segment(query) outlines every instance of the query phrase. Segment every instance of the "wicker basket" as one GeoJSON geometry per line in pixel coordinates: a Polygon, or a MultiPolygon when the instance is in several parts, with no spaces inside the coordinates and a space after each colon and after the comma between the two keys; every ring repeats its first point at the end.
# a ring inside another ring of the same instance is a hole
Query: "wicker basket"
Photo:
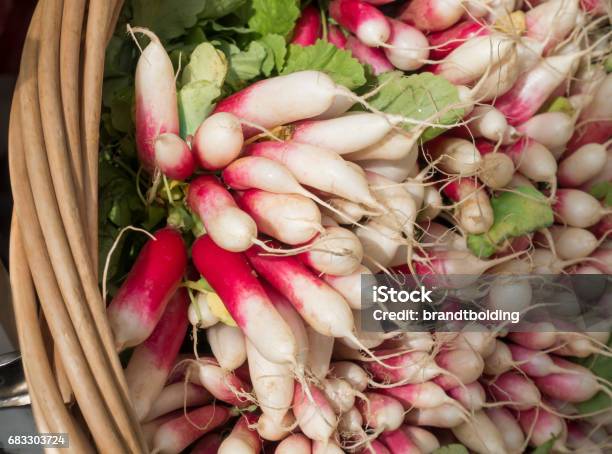
{"type": "Polygon", "coordinates": [[[41,0],[33,17],[24,47],[19,78],[13,102],[10,121],[10,170],[15,207],[11,240],[11,276],[20,344],[36,422],[40,432],[65,432],[69,434],[69,452],[82,453],[99,451],[111,453],[146,452],[146,445],[127,396],[125,379],[112,339],[97,281],[98,144],[103,70],[105,49],[121,7],[122,0],[41,0]]]}

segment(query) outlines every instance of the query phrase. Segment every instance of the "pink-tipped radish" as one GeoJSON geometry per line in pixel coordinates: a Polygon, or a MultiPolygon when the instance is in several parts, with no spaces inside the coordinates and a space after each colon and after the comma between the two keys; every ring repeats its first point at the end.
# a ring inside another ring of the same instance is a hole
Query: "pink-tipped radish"
{"type": "Polygon", "coordinates": [[[231,432],[223,441],[219,447],[218,454],[259,454],[262,448],[262,441],[256,431],[249,427],[256,422],[257,418],[254,414],[242,414],[235,424],[231,432]]]}
{"type": "Polygon", "coordinates": [[[425,31],[438,31],[447,29],[458,21],[462,16],[464,12],[463,2],[460,0],[412,0],[406,4],[406,6],[399,15],[399,19],[407,23],[412,24],[419,29],[425,31]]]}
{"type": "Polygon", "coordinates": [[[192,148],[201,166],[208,170],[216,170],[224,168],[238,157],[242,149],[244,140],[241,123],[233,114],[225,112],[219,112],[208,117],[198,128],[192,140],[192,148]]]}
{"type": "Polygon", "coordinates": [[[187,261],[187,255],[184,243],[179,232],[169,227],[156,232],[153,239],[149,240],[142,249],[128,276],[106,310],[114,336],[117,349],[121,350],[142,343],[153,331],[172,296],[178,287],[186,269],[187,261]]]}
{"type": "Polygon", "coordinates": [[[312,5],[309,5],[303,9],[300,17],[295,26],[291,43],[305,47],[315,44],[320,37],[322,28],[320,11],[312,5]]]}
{"type": "Polygon", "coordinates": [[[527,11],[525,15],[526,36],[530,38],[535,39],[545,44],[545,50],[551,49],[564,39],[576,26],[576,17],[579,12],[579,0],[549,0],[527,11]]]}
{"type": "Polygon", "coordinates": [[[387,42],[391,32],[389,24],[386,17],[375,7],[361,0],[333,0],[329,6],[330,16],[339,24],[354,34],[367,46],[376,47],[383,43],[387,42]]]}
{"type": "Polygon", "coordinates": [[[554,449],[562,451],[567,450],[563,447],[567,432],[567,428],[564,420],[560,417],[540,408],[534,408],[529,410],[518,413],[518,419],[524,433],[529,435],[529,445],[534,446],[539,446],[555,438],[554,449]]]}
{"type": "Polygon", "coordinates": [[[206,435],[199,440],[190,450],[190,454],[217,454],[220,445],[223,440],[222,436],[217,433],[212,433],[206,435]]]}
{"type": "Polygon", "coordinates": [[[488,385],[488,391],[497,401],[506,402],[508,407],[520,411],[526,410],[534,407],[538,407],[541,403],[541,395],[538,389],[532,381],[524,376],[513,372],[507,372],[494,378],[488,385]]]}
{"type": "Polygon", "coordinates": [[[427,143],[427,152],[431,160],[438,160],[435,165],[444,172],[454,174],[464,175],[476,172],[480,166],[481,156],[476,147],[469,141],[461,138],[445,137],[439,137],[427,143]]]}
{"type": "Polygon", "coordinates": [[[356,406],[361,413],[365,423],[370,427],[374,429],[379,433],[397,430],[403,422],[404,413],[404,409],[400,402],[391,397],[377,393],[366,393],[365,396],[368,400],[359,399],[356,406]]]}
{"type": "Polygon", "coordinates": [[[325,281],[345,298],[351,309],[360,310],[361,308],[361,282],[364,276],[372,275],[372,272],[366,267],[360,264],[357,269],[352,273],[347,275],[336,275],[326,274],[322,276],[325,281]]]}
{"type": "Polygon", "coordinates": [[[553,207],[557,221],[573,227],[586,228],[597,224],[609,211],[602,207],[598,200],[589,194],[585,192],[575,189],[561,189],[557,191],[557,199],[553,207]]]}
{"type": "Polygon", "coordinates": [[[346,36],[340,28],[334,25],[329,25],[328,30],[328,41],[340,49],[345,49],[347,41],[346,36]]]}
{"type": "Polygon", "coordinates": [[[421,409],[412,409],[406,416],[406,422],[412,424],[420,426],[428,426],[442,428],[450,428],[455,427],[465,422],[465,415],[463,411],[455,405],[445,404],[437,407],[421,409]]]}
{"type": "Polygon", "coordinates": [[[174,133],[165,133],[155,137],[154,148],[154,157],[155,163],[162,173],[169,178],[177,180],[184,180],[191,176],[195,170],[196,166],[195,158],[187,143],[174,133]]]}
{"type": "Polygon", "coordinates": [[[325,442],[333,435],[337,425],[337,418],[332,408],[323,392],[314,386],[309,386],[309,392],[312,397],[312,401],[307,395],[302,386],[296,381],[293,400],[293,410],[299,426],[303,433],[311,440],[325,442]]]}
{"type": "Polygon", "coordinates": [[[280,441],[291,435],[290,429],[295,425],[295,418],[291,412],[287,412],[285,416],[281,421],[279,425],[273,418],[264,413],[263,412],[257,421],[257,432],[262,439],[270,441],[280,441]]]}
{"type": "Polygon", "coordinates": [[[206,329],[206,335],[209,345],[216,360],[223,369],[229,371],[233,371],[242,365],[246,359],[246,349],[244,336],[240,328],[226,325],[225,323],[219,323],[206,329]]]}
{"type": "Polygon", "coordinates": [[[549,150],[554,151],[555,156],[560,156],[559,150],[563,151],[565,146],[571,137],[574,129],[574,120],[568,115],[562,112],[546,112],[534,116],[525,122],[517,126],[517,130],[532,139],[548,148],[549,150]]]}
{"type": "Polygon", "coordinates": [[[609,160],[608,153],[603,145],[595,143],[583,145],[572,154],[560,162],[557,176],[560,186],[565,187],[579,187],[598,175],[604,168],[609,160]]]}
{"type": "Polygon", "coordinates": [[[462,444],[472,451],[479,454],[505,454],[507,451],[502,435],[503,428],[498,428],[490,419],[485,412],[481,410],[476,412],[472,415],[471,420],[452,428],[452,432],[462,444]]]}
{"type": "Polygon", "coordinates": [[[383,432],[379,437],[380,441],[387,447],[392,454],[422,454],[422,452],[414,441],[410,438],[406,432],[400,428],[395,430],[383,432]]]}
{"type": "Polygon", "coordinates": [[[192,251],[192,255],[195,266],[202,275],[216,291],[231,315],[246,336],[266,359],[273,362],[295,364],[297,351],[295,340],[289,328],[272,304],[264,290],[254,276],[251,268],[242,255],[224,250],[215,244],[207,234],[195,241],[192,251]],[[227,279],[230,274],[232,279],[227,279]]]}
{"type": "Polygon", "coordinates": [[[311,454],[311,446],[312,444],[310,439],[301,433],[297,433],[289,436],[282,441],[276,448],[273,454],[311,454]]]}
{"type": "Polygon", "coordinates": [[[458,203],[457,208],[457,218],[462,228],[468,233],[477,234],[487,232],[493,224],[494,220],[493,212],[489,198],[485,190],[479,187],[477,182],[469,178],[461,178],[451,182],[443,187],[444,194],[452,200],[458,203]]]}
{"type": "Polygon", "coordinates": [[[423,66],[429,55],[429,44],[427,39],[421,31],[414,27],[397,20],[392,19],[388,19],[390,25],[391,33],[384,51],[388,59],[395,67],[404,71],[413,71],[423,66]]]}
{"type": "Polygon", "coordinates": [[[579,365],[558,357],[550,356],[552,363],[550,367],[552,372],[547,375],[534,377],[534,381],[537,386],[543,393],[552,398],[562,400],[568,402],[582,402],[590,399],[602,388],[591,371],[579,365]]]}
{"type": "Polygon", "coordinates": [[[312,241],[308,250],[297,255],[301,260],[316,272],[324,274],[329,274],[337,276],[345,276],[350,275],[356,271],[359,267],[363,258],[363,248],[357,236],[351,230],[336,226],[326,227],[323,233],[312,241]]]}
{"type": "Polygon", "coordinates": [[[185,406],[188,407],[202,406],[211,402],[213,397],[210,392],[200,386],[190,383],[177,382],[168,385],[162,390],[154,401],[149,411],[146,416],[145,420],[150,421],[154,420],[173,411],[181,409],[185,406]]]}
{"type": "Polygon", "coordinates": [[[469,20],[460,22],[452,27],[445,30],[429,34],[427,38],[432,49],[430,51],[430,58],[434,60],[442,60],[458,47],[465,42],[472,38],[479,36],[486,35],[490,33],[489,29],[485,25],[478,22],[469,20]]]}
{"type": "Polygon", "coordinates": [[[339,361],[331,364],[331,370],[330,375],[334,377],[339,378],[349,383],[356,391],[362,392],[367,388],[369,379],[368,375],[363,368],[352,362],[348,361],[339,361]]]}
{"type": "Polygon", "coordinates": [[[530,138],[524,137],[511,146],[502,151],[513,160],[518,171],[528,178],[536,182],[546,182],[554,185],[556,181],[557,163],[555,157],[546,147],[530,138]]]}
{"type": "Polygon", "coordinates": [[[350,51],[353,57],[355,57],[361,64],[371,66],[373,74],[378,75],[391,71],[395,69],[392,63],[390,62],[385,53],[381,48],[371,47],[365,44],[356,37],[354,36],[349,36],[346,41],[346,49],[350,51]]]}
{"type": "Polygon", "coordinates": [[[522,452],[525,441],[525,437],[517,420],[510,411],[502,407],[493,407],[484,411],[488,417],[495,426],[502,429],[500,432],[507,450],[512,453],[517,453],[522,452]]]}

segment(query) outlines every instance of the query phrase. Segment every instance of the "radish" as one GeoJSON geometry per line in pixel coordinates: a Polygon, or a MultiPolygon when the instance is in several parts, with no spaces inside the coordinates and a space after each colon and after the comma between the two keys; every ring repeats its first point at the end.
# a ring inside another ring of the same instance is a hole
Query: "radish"
{"type": "Polygon", "coordinates": [[[417,153],[411,153],[397,160],[389,160],[379,159],[358,161],[359,164],[364,170],[373,172],[383,176],[397,183],[402,183],[412,174],[414,169],[416,166],[417,153]]]}
{"type": "Polygon", "coordinates": [[[357,224],[363,218],[369,214],[374,214],[362,206],[356,203],[340,198],[332,198],[327,200],[331,208],[326,211],[330,218],[340,224],[357,224]]]}
{"type": "Polygon", "coordinates": [[[220,445],[223,439],[221,435],[216,433],[212,433],[206,435],[199,440],[190,451],[190,454],[217,454],[220,445]]]}
{"type": "Polygon", "coordinates": [[[313,201],[303,196],[296,194],[278,194],[255,189],[250,189],[235,196],[238,206],[254,220],[258,230],[286,244],[295,245],[305,243],[324,230],[321,224],[321,213],[313,201]]]}
{"type": "MultiPolygon", "coordinates": [[[[507,58],[514,50],[514,46],[511,40],[500,34],[492,34],[487,36],[478,36],[467,41],[458,47],[447,56],[446,59],[432,68],[433,73],[444,77],[454,84],[459,85],[469,84],[474,82],[485,74],[488,69],[493,76],[497,72],[491,69],[507,58]]],[[[429,1],[442,1],[440,0],[426,0],[429,1]]]]}
{"type": "Polygon", "coordinates": [[[552,373],[542,376],[534,377],[533,379],[536,385],[543,393],[552,398],[574,403],[582,402],[591,399],[599,390],[606,390],[599,384],[591,371],[581,366],[557,357],[552,356],[550,358],[554,364],[550,366],[552,373]]]}
{"type": "Polygon", "coordinates": [[[257,226],[253,219],[243,211],[239,209],[231,195],[223,186],[215,176],[208,175],[199,177],[192,181],[189,187],[186,200],[190,209],[200,217],[209,236],[218,246],[228,251],[240,252],[245,250],[257,241],[257,226]]]}
{"type": "Polygon", "coordinates": [[[207,329],[206,334],[207,339],[215,358],[223,369],[227,371],[233,371],[242,365],[246,359],[246,349],[244,336],[240,328],[229,326],[224,323],[219,323],[207,329]]]}
{"type": "Polygon", "coordinates": [[[348,382],[337,378],[327,378],[322,382],[324,392],[329,402],[336,414],[340,415],[350,410],[354,406],[356,394],[362,394],[355,391],[348,382]]]}
{"type": "Polygon", "coordinates": [[[322,72],[314,71],[301,71],[290,74],[267,79],[257,82],[242,90],[226,98],[217,104],[214,113],[223,112],[231,113],[241,120],[245,137],[250,137],[256,134],[263,128],[267,129],[320,115],[330,108],[339,90],[331,79],[322,72]],[[245,125],[246,121],[258,127],[245,125]],[[283,93],[282,97],[278,97],[278,93],[283,93]]]}
{"type": "Polygon", "coordinates": [[[152,447],[152,451],[162,454],[177,454],[203,435],[225,424],[230,417],[230,412],[228,407],[217,405],[208,405],[200,408],[163,424],[158,428],[155,434],[152,447]]]}
{"type": "Polygon", "coordinates": [[[549,50],[553,48],[567,36],[576,26],[576,17],[579,12],[579,0],[549,0],[527,11],[525,15],[526,31],[526,36],[539,41],[545,43],[545,50],[549,50]]]}
{"type": "Polygon", "coordinates": [[[293,33],[293,37],[291,41],[292,44],[296,44],[302,46],[309,46],[315,44],[320,37],[322,28],[320,12],[313,5],[307,5],[302,11],[301,15],[296,24],[293,33]]]}
{"type": "Polygon", "coordinates": [[[554,446],[554,451],[565,451],[567,450],[563,447],[567,432],[565,421],[561,418],[547,411],[540,408],[536,408],[526,411],[521,411],[518,415],[518,419],[524,433],[528,434],[529,444],[532,446],[539,446],[547,442],[551,439],[555,439],[554,446]]]}
{"type": "Polygon", "coordinates": [[[139,57],[136,69],[135,82],[136,111],[135,116],[136,142],[139,160],[147,171],[153,172],[155,165],[155,139],[161,134],[166,133],[179,134],[179,120],[175,78],[173,65],[167,53],[159,39],[154,33],[147,29],[138,27],[132,28],[128,27],[128,32],[133,33],[142,33],[151,40],[139,57]]]}
{"type": "Polygon", "coordinates": [[[383,139],[386,135],[390,133],[394,125],[388,118],[377,114],[364,112],[352,112],[333,119],[325,120],[307,120],[296,124],[292,128],[291,140],[298,142],[312,145],[335,152],[341,155],[355,152],[372,145],[383,139]]]}
{"type": "Polygon", "coordinates": [[[361,0],[333,0],[329,6],[329,12],[331,17],[339,24],[357,36],[361,42],[367,46],[376,47],[387,41],[391,33],[390,26],[385,16],[377,9],[373,6],[361,0]]]}
{"type": "Polygon", "coordinates": [[[370,438],[366,433],[363,428],[364,423],[362,415],[356,407],[352,407],[351,409],[341,415],[339,419],[337,432],[342,438],[347,439],[355,440],[357,445],[367,444],[370,438]]]}
{"type": "Polygon", "coordinates": [[[311,440],[303,434],[298,433],[291,435],[283,440],[276,448],[274,452],[276,454],[311,454],[311,440]]]}
{"type": "Polygon", "coordinates": [[[295,426],[295,418],[291,412],[287,412],[285,416],[279,424],[271,417],[264,413],[259,417],[257,424],[257,432],[262,439],[270,441],[279,441],[284,439],[290,435],[290,428],[295,426]]]}
{"type": "Polygon", "coordinates": [[[395,182],[373,172],[366,172],[366,176],[372,192],[380,203],[386,207],[389,213],[376,218],[376,222],[396,230],[404,233],[408,238],[412,238],[417,214],[417,207],[412,195],[401,186],[396,185],[395,182]]]}
{"type": "Polygon", "coordinates": [[[501,432],[489,418],[483,410],[474,413],[471,420],[452,428],[452,431],[459,441],[469,449],[480,454],[505,454],[507,451],[501,432]]]}
{"type": "Polygon", "coordinates": [[[443,372],[438,376],[434,378],[434,382],[446,390],[474,382],[481,376],[484,368],[484,361],[481,355],[471,349],[463,349],[459,348],[454,350],[443,350],[438,353],[435,358],[436,364],[440,367],[443,372]]]}
{"type": "Polygon", "coordinates": [[[406,416],[406,423],[422,426],[428,426],[442,428],[450,428],[455,427],[465,422],[465,416],[464,411],[454,405],[445,404],[437,407],[421,409],[412,409],[406,416]]]}
{"type": "Polygon", "coordinates": [[[573,227],[586,228],[597,224],[610,210],[603,208],[597,199],[585,192],[575,189],[561,189],[557,191],[557,199],[553,207],[557,222],[564,223],[573,227]]]}
{"type": "Polygon", "coordinates": [[[200,165],[207,170],[216,170],[224,168],[238,157],[241,151],[243,145],[244,139],[242,131],[242,126],[238,118],[230,113],[220,112],[207,117],[197,130],[192,140],[192,148],[198,159],[200,165]]]}
{"type": "Polygon", "coordinates": [[[488,417],[495,426],[501,429],[500,432],[507,450],[512,453],[518,453],[522,452],[524,448],[525,438],[520,425],[510,411],[502,407],[485,409],[485,412],[488,417]]]}
{"type": "Polygon", "coordinates": [[[160,171],[169,178],[177,180],[184,180],[190,177],[195,170],[196,164],[194,156],[189,147],[179,136],[173,133],[163,133],[156,137],[154,143],[154,158],[156,166],[159,167],[160,171]]]}
{"type": "Polygon", "coordinates": [[[361,310],[361,283],[364,276],[372,275],[372,272],[366,267],[360,264],[357,269],[352,273],[347,275],[336,275],[324,274],[322,277],[326,283],[327,283],[345,298],[351,309],[357,310],[361,310]]]}
{"type": "Polygon", "coordinates": [[[340,49],[345,49],[347,41],[347,39],[345,35],[339,27],[332,25],[328,25],[328,41],[340,49]]]}
{"type": "Polygon", "coordinates": [[[204,387],[217,399],[235,406],[241,408],[247,407],[250,403],[249,399],[244,396],[251,391],[251,386],[232,373],[224,370],[213,361],[206,358],[200,358],[199,360],[189,363],[186,375],[191,381],[204,387]],[[194,373],[193,377],[189,376],[194,373]]]}
{"type": "Polygon", "coordinates": [[[455,24],[460,19],[464,12],[464,8],[461,0],[412,0],[406,4],[405,8],[401,12],[398,18],[407,23],[412,24],[419,29],[425,31],[437,31],[444,30],[455,24]]]}
{"type": "Polygon", "coordinates": [[[488,391],[497,401],[506,402],[508,407],[522,412],[523,411],[531,408],[540,406],[541,402],[541,395],[538,389],[530,379],[516,373],[510,372],[506,372],[496,377],[488,383],[488,391]]]}
{"type": "Polygon", "coordinates": [[[500,142],[503,144],[513,142],[517,135],[513,127],[509,126],[504,115],[492,106],[486,105],[474,107],[468,118],[469,123],[466,127],[471,135],[475,137],[483,137],[494,142],[500,142]]]}
{"type": "Polygon", "coordinates": [[[595,251],[590,257],[595,260],[593,261],[593,265],[599,269],[603,274],[612,274],[612,248],[601,247],[595,251]]]}
{"type": "Polygon", "coordinates": [[[504,114],[511,125],[517,125],[525,122],[534,115],[553,92],[570,74],[573,70],[577,61],[578,54],[573,53],[568,55],[557,55],[545,58],[532,69],[521,75],[510,91],[506,93],[496,100],[494,106],[504,114]]]}
{"type": "Polygon", "coordinates": [[[188,310],[188,317],[190,324],[198,328],[204,329],[214,325],[219,322],[219,318],[212,312],[209,302],[213,298],[219,298],[213,292],[199,292],[195,302],[192,302],[188,310]]]}
{"type": "Polygon", "coordinates": [[[166,228],[157,231],[152,239],[145,244],[131,270],[118,292],[111,302],[107,309],[107,315],[114,335],[116,347],[118,351],[141,343],[150,336],[162,315],[167,304],[178,287],[186,269],[187,261],[187,256],[183,240],[179,232],[170,228],[166,228]]]}
{"type": "Polygon", "coordinates": [[[300,183],[347,199],[357,203],[362,203],[367,206],[380,209],[380,205],[369,192],[364,175],[352,165],[335,153],[310,145],[293,142],[259,142],[248,147],[247,152],[253,156],[262,156],[284,164],[300,183]]]}
{"type": "Polygon", "coordinates": [[[510,183],[515,172],[515,168],[513,160],[505,154],[501,153],[490,153],[483,156],[478,175],[479,179],[488,187],[492,189],[500,189],[505,187],[510,183]]]}
{"type": "Polygon", "coordinates": [[[517,278],[507,278],[501,277],[491,282],[487,298],[487,307],[493,310],[498,309],[509,311],[520,311],[524,310],[532,304],[533,292],[529,279],[517,278]]]}
{"type": "Polygon", "coordinates": [[[442,388],[431,381],[426,381],[422,383],[407,384],[380,390],[380,392],[395,399],[401,403],[406,410],[410,410],[414,408],[420,409],[427,408],[434,408],[445,404],[454,405],[458,405],[457,401],[446,395],[442,388]]]}
{"type": "Polygon", "coordinates": [[[555,158],[549,150],[544,146],[528,137],[524,137],[511,146],[503,150],[513,161],[518,171],[528,178],[536,182],[545,182],[554,186],[556,182],[557,163],[555,158]]]}
{"type": "Polygon", "coordinates": [[[479,188],[474,180],[469,178],[461,178],[450,182],[442,188],[444,194],[452,200],[458,203],[457,210],[457,218],[462,228],[468,233],[477,234],[487,232],[493,224],[494,220],[493,212],[488,195],[484,189],[479,188]]]}
{"type": "Polygon", "coordinates": [[[567,114],[560,112],[546,112],[534,116],[525,122],[517,126],[517,131],[543,145],[553,152],[557,157],[561,154],[557,150],[563,151],[567,143],[571,137],[574,129],[574,120],[567,114]]]}
{"type": "Polygon", "coordinates": [[[330,363],[334,345],[334,340],[332,337],[326,336],[318,332],[310,326],[306,328],[309,344],[309,348],[307,362],[308,369],[314,378],[320,381],[324,379],[327,375],[330,367],[330,363]]]}
{"type": "Polygon", "coordinates": [[[256,431],[252,430],[250,426],[255,423],[257,418],[252,414],[244,414],[238,419],[231,432],[222,442],[218,450],[218,454],[259,454],[262,449],[262,441],[256,431]]]}
{"type": "Polygon", "coordinates": [[[468,384],[450,389],[448,392],[450,396],[464,407],[471,412],[478,411],[486,406],[486,396],[485,391],[481,384],[478,381],[468,384]]]}
{"type": "Polygon", "coordinates": [[[293,400],[293,411],[299,426],[303,433],[309,438],[314,441],[326,442],[333,434],[337,425],[337,419],[329,403],[323,393],[317,388],[313,386],[309,386],[309,392],[313,399],[308,398],[301,385],[296,381],[293,400]]]}
{"type": "Polygon", "coordinates": [[[522,329],[529,329],[526,331],[508,333],[508,338],[521,346],[535,350],[542,350],[547,349],[553,346],[557,339],[557,335],[555,326],[547,322],[543,322],[539,324],[527,325],[522,329]]]}
{"type": "Polygon", "coordinates": [[[437,188],[428,185],[425,189],[423,203],[423,208],[419,211],[418,216],[418,221],[430,221],[436,218],[441,212],[444,204],[440,193],[437,188]]]}
{"type": "Polygon", "coordinates": [[[472,174],[478,170],[481,160],[480,153],[470,141],[464,139],[441,136],[427,143],[427,152],[432,160],[438,160],[435,165],[444,172],[452,174],[457,174],[461,175],[472,174]]]}
{"type": "Polygon", "coordinates": [[[375,221],[370,221],[363,227],[358,227],[355,232],[362,244],[364,252],[364,262],[367,267],[371,269],[382,269],[390,265],[394,258],[400,246],[406,243],[400,232],[395,229],[375,221]]]}
{"type": "Polygon", "coordinates": [[[468,250],[465,238],[460,235],[453,230],[446,227],[436,222],[427,222],[422,225],[423,231],[420,241],[423,244],[432,243],[431,247],[435,249],[446,250],[450,249],[467,251],[468,250]]]}
{"type": "Polygon", "coordinates": [[[598,247],[599,243],[595,235],[587,230],[574,227],[568,227],[554,226],[549,229],[554,240],[555,249],[558,257],[563,260],[572,260],[589,256],[598,247]]]}
{"type": "Polygon", "coordinates": [[[559,181],[559,185],[563,187],[579,187],[598,175],[605,167],[609,160],[607,151],[604,146],[594,143],[583,145],[572,154],[560,162],[557,177],[559,181]]]}
{"type": "Polygon", "coordinates": [[[370,392],[365,394],[367,401],[362,399],[358,400],[356,406],[361,413],[365,423],[369,427],[375,429],[377,433],[396,430],[401,426],[404,416],[404,409],[400,402],[393,398],[385,395],[370,392]]]}
{"type": "MultiPolygon", "coordinates": [[[[363,367],[371,374],[374,379],[384,383],[391,383],[395,386],[399,386],[403,384],[409,384],[422,383],[432,379],[440,374],[445,372],[433,361],[428,353],[419,351],[400,353],[394,351],[382,350],[378,350],[376,355],[385,358],[381,360],[383,365],[376,363],[364,363],[363,367]]],[[[383,385],[384,388],[392,388],[389,386],[383,385]]]]}
{"type": "Polygon", "coordinates": [[[418,156],[418,148],[415,144],[419,136],[401,131],[392,131],[382,139],[376,143],[354,153],[349,154],[345,158],[351,161],[356,161],[361,163],[365,160],[394,160],[398,161],[406,159],[414,164],[418,156]]]}
{"type": "Polygon", "coordinates": [[[154,330],[146,340],[134,350],[125,372],[130,398],[137,417],[141,422],[148,413],[154,401],[162,390],[176,358],[186,333],[187,323],[187,311],[189,300],[185,289],[179,289],[170,300],[154,330]]]}
{"type": "Polygon", "coordinates": [[[344,454],[344,452],[338,445],[333,438],[324,442],[315,440],[313,441],[312,450],[312,454],[344,454]]]}
{"type": "Polygon", "coordinates": [[[612,110],[608,101],[612,95],[612,75],[608,74],[603,81],[593,96],[593,100],[581,113],[573,136],[568,145],[568,154],[576,150],[586,143],[605,143],[612,135],[612,110]]]}
{"type": "Polygon", "coordinates": [[[353,317],[349,307],[344,298],[312,273],[294,257],[266,256],[260,254],[264,251],[257,247],[253,247],[246,252],[251,264],[257,272],[290,301],[307,323],[321,335],[335,337],[353,337],[353,317]]]}
{"type": "Polygon", "coordinates": [[[325,228],[322,234],[309,243],[310,249],[297,255],[301,261],[318,273],[340,276],[345,276],[350,275],[359,269],[363,256],[363,248],[357,236],[351,231],[341,227],[334,226],[325,228]]]}
{"type": "Polygon", "coordinates": [[[211,402],[213,397],[205,388],[190,383],[178,382],[166,386],[159,394],[152,404],[150,409],[145,418],[146,421],[151,421],[161,416],[184,407],[202,406],[211,402]]]}
{"type": "Polygon", "coordinates": [[[593,437],[592,431],[589,426],[586,426],[578,422],[567,422],[567,447],[576,451],[584,450],[593,454],[599,454],[603,453],[602,448],[590,437],[593,437]]]}
{"type": "Polygon", "coordinates": [[[383,444],[376,440],[373,440],[369,442],[369,446],[360,451],[359,450],[359,454],[391,454],[391,450],[390,452],[383,444]]]}
{"type": "Polygon", "coordinates": [[[468,20],[458,23],[452,27],[445,30],[429,34],[427,38],[431,47],[430,54],[430,58],[437,60],[441,60],[448,56],[455,49],[465,42],[475,37],[489,34],[490,30],[483,24],[476,21],[468,20]]]}
{"type": "Polygon", "coordinates": [[[424,454],[430,454],[434,452],[440,448],[440,443],[434,434],[422,428],[414,426],[408,425],[403,425],[401,428],[410,438],[424,454]]]}
{"type": "Polygon", "coordinates": [[[290,408],[293,397],[294,386],[293,383],[293,375],[289,366],[285,364],[280,364],[271,362],[265,359],[253,345],[248,340],[246,345],[247,349],[248,363],[251,380],[256,397],[263,413],[267,415],[275,425],[279,426],[290,408]]]}
{"type": "Polygon", "coordinates": [[[395,69],[393,65],[389,60],[382,49],[375,47],[369,47],[354,36],[348,36],[346,43],[346,49],[349,50],[354,58],[364,65],[371,67],[374,75],[379,75],[391,71],[395,69]]]}
{"type": "Polygon", "coordinates": [[[380,441],[387,447],[392,454],[421,454],[422,452],[409,436],[401,428],[395,430],[383,432],[379,437],[380,441]]]}
{"type": "Polygon", "coordinates": [[[397,20],[392,19],[388,19],[390,26],[391,34],[385,47],[384,52],[389,60],[395,67],[404,71],[412,71],[422,67],[429,55],[429,44],[427,39],[420,30],[397,20]]]}
{"type": "Polygon", "coordinates": [[[192,250],[193,261],[197,269],[216,291],[231,315],[246,336],[266,359],[273,362],[295,364],[296,360],[296,342],[289,328],[270,301],[264,290],[253,275],[252,270],[246,261],[241,255],[223,250],[214,243],[210,237],[206,235],[197,239],[192,250]],[[227,278],[227,273],[231,273],[232,279],[227,278]]]}
{"type": "Polygon", "coordinates": [[[339,378],[347,382],[357,391],[362,392],[367,388],[369,377],[363,368],[352,362],[348,361],[339,361],[331,364],[331,369],[330,374],[334,377],[339,378]]]}

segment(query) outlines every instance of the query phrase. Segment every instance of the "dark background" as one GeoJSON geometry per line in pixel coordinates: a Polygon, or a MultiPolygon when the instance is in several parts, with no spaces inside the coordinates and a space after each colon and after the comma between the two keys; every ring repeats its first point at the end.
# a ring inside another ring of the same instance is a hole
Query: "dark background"
{"type": "Polygon", "coordinates": [[[0,0],[0,148],[0,258],[8,268],[8,247],[9,233],[12,205],[8,167],[8,127],[10,107],[15,81],[18,73],[21,50],[28,25],[36,3],[36,0],[0,0]]]}

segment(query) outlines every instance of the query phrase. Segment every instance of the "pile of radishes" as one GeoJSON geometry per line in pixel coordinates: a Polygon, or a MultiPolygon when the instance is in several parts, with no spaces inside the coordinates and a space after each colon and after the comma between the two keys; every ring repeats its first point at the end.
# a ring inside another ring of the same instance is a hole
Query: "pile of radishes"
{"type": "MultiPolygon", "coordinates": [[[[332,0],[327,24],[312,5],[304,9],[292,42],[308,47],[322,36],[371,67],[374,72],[427,70],[457,84],[463,119],[434,140],[421,144],[417,132],[436,124],[437,117],[423,122],[370,109],[367,96],[355,95],[320,71],[303,71],[260,81],[220,101],[192,137],[180,138],[175,77],[167,52],[153,33],[137,28],[151,39],[138,61],[136,76],[136,123],[138,154],[144,169],[165,179],[188,181],[184,204],[202,221],[206,233],[196,239],[189,251],[179,230],[171,226],[155,232],[107,309],[118,350],[134,347],[126,372],[133,405],[153,453],[179,453],[190,446],[192,453],[257,454],[264,449],[279,454],[359,452],[379,454],[432,453],[442,445],[458,443],[477,453],[518,453],[549,442],[557,452],[603,452],[610,448],[611,408],[580,415],[574,405],[603,392],[610,396],[610,383],[566,358],[608,355],[609,320],[603,320],[601,332],[572,332],[539,325],[530,333],[484,328],[455,333],[403,332],[379,333],[360,331],[361,275],[384,272],[450,275],[513,274],[612,274],[611,209],[588,192],[596,183],[612,181],[612,74],[606,74],[603,63],[610,50],[606,0],[410,0],[396,18],[387,17],[376,7],[391,1],[332,0]],[[555,226],[507,240],[490,261],[475,256],[466,245],[466,235],[487,233],[495,221],[490,197],[525,186],[542,189],[555,215],[555,226]],[[191,325],[194,344],[206,337],[211,355],[178,354],[191,325]],[[540,110],[559,95],[567,99],[566,109],[540,110]]],[[[530,306],[533,292],[526,281],[501,281],[490,286],[488,300],[492,308],[503,307],[509,296],[522,309],[530,306]]]]}

